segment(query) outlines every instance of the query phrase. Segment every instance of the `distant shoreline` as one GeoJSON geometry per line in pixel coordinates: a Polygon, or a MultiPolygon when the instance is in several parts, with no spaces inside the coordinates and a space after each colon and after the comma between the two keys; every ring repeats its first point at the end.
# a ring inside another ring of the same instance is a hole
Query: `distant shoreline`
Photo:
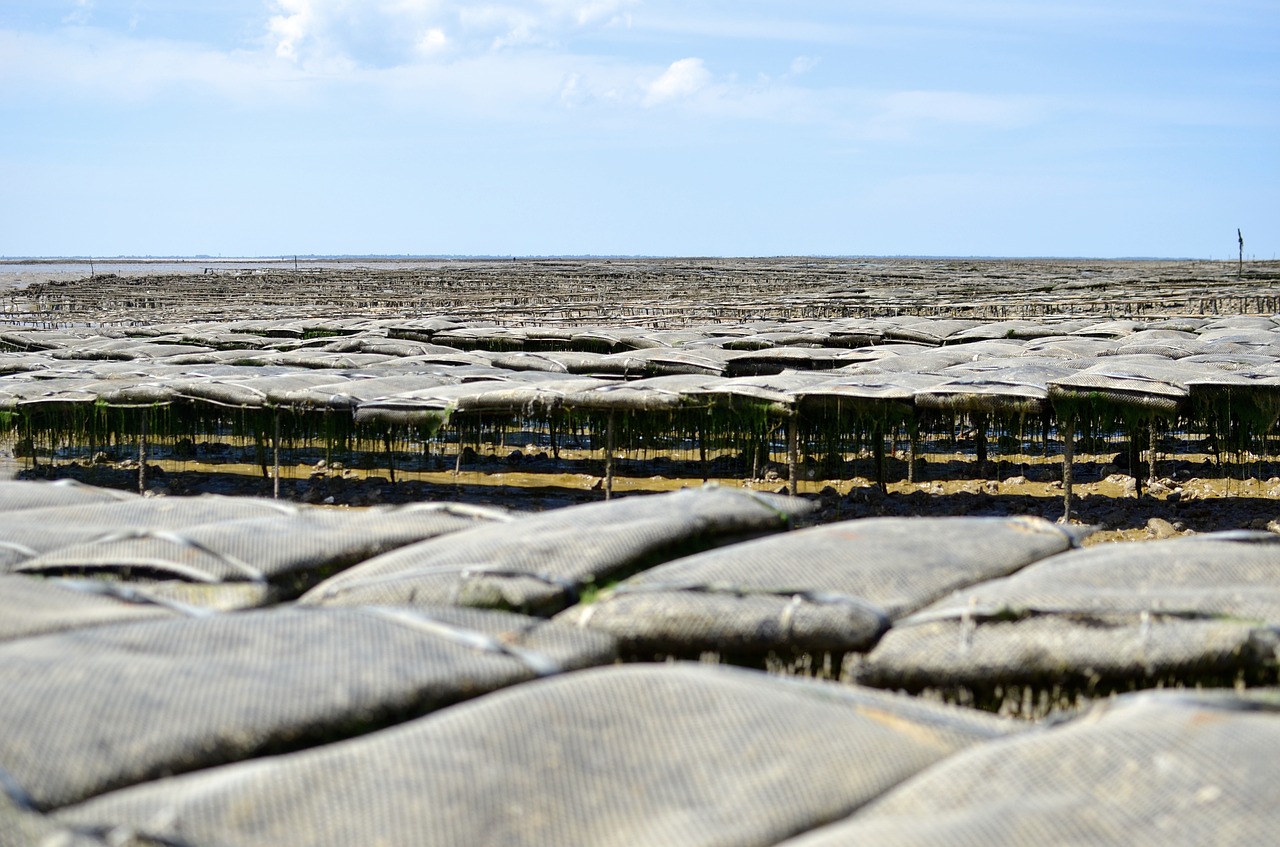
{"type": "Polygon", "coordinates": [[[457,261],[541,261],[666,260],[681,261],[704,260],[726,261],[765,259],[864,260],[885,260],[950,261],[961,260],[984,261],[1046,261],[1124,262],[1137,261],[1166,262],[1235,261],[1234,257],[1229,259],[1193,257],[1127,256],[1114,257],[1035,255],[1022,256],[915,254],[807,254],[756,256],[615,254],[533,254],[525,255],[503,254],[298,254],[282,256],[119,256],[105,257],[73,256],[0,256],[0,267],[8,265],[81,264],[162,264],[221,265],[245,263],[256,264],[328,263],[341,264],[368,262],[394,264],[457,261]]]}

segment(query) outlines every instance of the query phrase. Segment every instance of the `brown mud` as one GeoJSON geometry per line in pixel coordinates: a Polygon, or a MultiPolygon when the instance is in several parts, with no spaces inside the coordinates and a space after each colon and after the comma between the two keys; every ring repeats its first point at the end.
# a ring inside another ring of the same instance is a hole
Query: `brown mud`
{"type": "Polygon", "coordinates": [[[180,272],[138,275],[130,263],[72,280],[59,273],[26,272],[0,302],[0,320],[46,326],[79,324],[131,326],[186,320],[233,320],[251,318],[432,317],[504,323],[570,324],[589,323],[667,328],[705,323],[905,315],[990,319],[1089,316],[1152,318],[1169,315],[1272,314],[1280,311],[1280,261],[1224,262],[1189,260],[957,259],[781,257],[750,259],[566,259],[450,260],[352,263],[312,262],[295,267],[286,262],[192,263],[180,272]]]}
{"type": "MultiPolygon", "coordinates": [[[[516,450],[504,456],[479,454],[455,473],[453,461],[436,456],[428,468],[398,468],[393,482],[387,468],[343,466],[342,462],[281,465],[280,499],[340,508],[441,501],[502,507],[517,511],[539,511],[604,499],[603,461],[584,455],[557,460],[516,450]]],[[[1085,544],[1127,540],[1143,540],[1234,529],[1280,530],[1280,478],[1228,477],[1212,456],[1189,456],[1178,462],[1176,475],[1143,482],[1141,494],[1133,478],[1104,463],[1080,462],[1071,523],[1095,529],[1085,544]]],[[[959,475],[936,464],[932,471],[947,478],[887,482],[883,489],[869,477],[824,478],[811,470],[798,480],[796,493],[816,502],[818,509],[807,524],[874,516],[1030,515],[1058,521],[1063,515],[1061,463],[1043,461],[1016,465],[1024,473],[976,476],[971,465],[959,475]]],[[[230,461],[218,463],[162,459],[148,463],[146,483],[148,496],[215,494],[272,497],[276,481],[257,464],[230,461]]],[[[92,485],[137,491],[139,475],[137,461],[40,464],[18,461],[6,465],[12,475],[27,479],[73,478],[92,485]]],[[[694,463],[658,462],[666,473],[614,475],[613,496],[661,492],[705,484],[694,463]]],[[[708,475],[705,483],[786,493],[785,467],[768,464],[759,479],[708,475]]]]}

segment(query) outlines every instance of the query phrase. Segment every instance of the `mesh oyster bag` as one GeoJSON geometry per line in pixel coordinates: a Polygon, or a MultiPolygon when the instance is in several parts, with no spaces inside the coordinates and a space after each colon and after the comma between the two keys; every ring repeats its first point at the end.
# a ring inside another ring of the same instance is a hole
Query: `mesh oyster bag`
{"type": "MultiPolygon", "coordinates": [[[[119,578],[173,581],[202,584],[253,583],[273,590],[256,592],[231,592],[244,606],[293,597],[337,571],[396,548],[482,524],[510,520],[505,512],[453,504],[417,504],[408,506],[354,511],[287,507],[281,512],[265,516],[234,518],[180,527],[129,525],[102,530],[92,537],[35,555],[11,566],[13,572],[33,574],[105,574],[119,578]]],[[[175,600],[200,605],[199,592],[170,586],[147,589],[175,600]]]]}
{"type": "Polygon", "coordinates": [[[302,753],[239,764],[115,792],[54,814],[65,825],[196,847],[200,845],[526,845],[767,845],[846,815],[903,780],[958,751],[1009,732],[1008,723],[980,714],[874,691],[770,677],[758,672],[698,665],[633,665],[583,671],[515,686],[384,732],[302,753]]]}
{"type": "Polygon", "coordinates": [[[1036,711],[1119,690],[1169,685],[1263,684],[1275,681],[1280,619],[1280,539],[1271,533],[1231,532],[1160,541],[1101,545],[1052,557],[1011,576],[967,588],[896,623],[852,673],[859,682],[916,692],[929,689],[985,705],[1036,711]]]}
{"type": "Polygon", "coordinates": [[[1197,698],[1168,692],[1130,695],[1063,725],[968,749],[918,774],[843,822],[786,842],[784,847],[849,847],[872,844],[888,847],[965,847],[1037,844],[1166,847],[1173,845],[1254,845],[1274,842],[1280,821],[1275,787],[1280,777],[1280,716],[1271,705],[1236,699],[1230,695],[1197,698]]]}
{"type": "Polygon", "coordinates": [[[0,645],[0,768],[34,806],[45,811],[121,786],[264,754],[325,743],[406,720],[469,697],[540,676],[611,661],[616,649],[608,636],[503,612],[463,609],[422,610],[370,608],[300,609],[285,608],[101,627],[19,640],[0,645]]]}
{"type": "Polygon", "coordinates": [[[663,494],[634,496],[540,513],[499,526],[480,527],[410,546],[360,564],[318,585],[301,598],[301,603],[327,605],[404,604],[453,605],[512,609],[540,615],[554,614],[577,600],[580,589],[626,576],[669,559],[749,536],[788,529],[794,518],[813,508],[807,500],[712,486],[663,494]]]}
{"type": "Polygon", "coordinates": [[[560,615],[564,620],[613,634],[626,654],[696,655],[706,650],[745,659],[773,651],[842,652],[868,649],[894,620],[957,588],[1007,574],[1073,546],[1074,535],[1039,518],[946,518],[870,518],[825,525],[724,547],[664,564],[630,578],[590,605],[575,606],[560,615]]]}

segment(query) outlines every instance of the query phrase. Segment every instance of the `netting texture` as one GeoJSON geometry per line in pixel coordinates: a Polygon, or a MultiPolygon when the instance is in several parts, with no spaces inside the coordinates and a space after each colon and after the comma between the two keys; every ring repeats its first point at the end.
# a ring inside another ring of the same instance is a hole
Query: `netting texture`
{"type": "Polygon", "coordinates": [[[34,483],[29,481],[3,480],[0,484],[0,513],[16,512],[21,510],[78,505],[84,503],[107,503],[137,499],[135,495],[110,489],[98,488],[65,480],[48,483],[34,483]]]}
{"type": "Polygon", "coordinates": [[[155,618],[173,617],[178,613],[157,605],[78,590],[59,582],[18,575],[0,575],[0,641],[71,629],[155,618]]]}
{"type": "Polygon", "coordinates": [[[412,506],[356,512],[308,508],[285,514],[213,522],[173,529],[124,526],[104,533],[91,541],[61,547],[11,566],[14,571],[30,573],[75,573],[83,571],[100,571],[202,582],[285,582],[284,576],[297,578],[288,584],[314,585],[320,578],[353,564],[404,545],[485,523],[506,521],[506,513],[457,506],[412,506]]]}
{"type": "Polygon", "coordinates": [[[1028,686],[1089,694],[1159,684],[1255,684],[1273,681],[1277,665],[1277,629],[1280,624],[1280,539],[1270,533],[1230,533],[1137,544],[1101,545],[1052,557],[1011,576],[966,589],[897,623],[854,671],[859,682],[910,690],[966,688],[992,694],[996,687],[1028,686]]]}
{"type": "Polygon", "coordinates": [[[675,557],[748,536],[786,529],[794,517],[811,509],[809,501],[712,486],[664,494],[626,497],[600,503],[569,507],[525,517],[504,525],[480,527],[409,546],[358,565],[313,588],[300,602],[315,604],[426,604],[505,608],[550,615],[575,602],[580,588],[620,577],[675,557]]]}
{"type": "Polygon", "coordinates": [[[267,500],[207,495],[193,498],[133,498],[117,502],[95,502],[0,512],[0,571],[8,571],[19,563],[42,553],[76,544],[99,541],[126,530],[156,530],[177,529],[222,521],[293,514],[300,509],[267,500]]]}
{"type": "Polygon", "coordinates": [[[714,651],[735,655],[780,651],[845,651],[865,649],[896,619],[957,588],[1009,573],[1072,546],[1073,536],[1049,522],[1031,518],[872,518],[827,525],[724,547],[661,565],[631,578],[593,604],[571,608],[560,616],[579,625],[603,630],[617,637],[623,650],[639,654],[714,651]]]}
{"type": "Polygon", "coordinates": [[[5,777],[0,772],[0,847],[104,847],[104,843],[96,837],[79,835],[48,819],[9,796],[3,784],[5,777]]]}
{"type": "Polygon", "coordinates": [[[479,845],[728,845],[766,845],[839,818],[929,765],[973,743],[999,736],[1004,727],[956,710],[819,683],[798,683],[751,672],[699,666],[628,666],[575,673],[515,687],[372,736],[314,751],[238,765],[113,793],[57,814],[59,820],[82,827],[114,826],[188,845],[479,845]]]}
{"type": "Polygon", "coordinates": [[[851,847],[862,844],[883,847],[994,847],[1036,844],[1072,845],[1076,847],[1204,845],[1254,845],[1274,843],[1280,822],[1276,786],[1280,778],[1280,716],[1273,711],[1251,711],[1248,703],[1199,702],[1170,695],[1127,698],[1097,713],[1059,727],[970,748],[917,775],[846,821],[784,843],[786,847],[851,847]]]}
{"type": "Polygon", "coordinates": [[[608,636],[507,613],[480,610],[284,609],[93,628],[0,644],[0,766],[40,810],[63,806],[116,787],[281,750],[296,749],[369,731],[502,686],[569,669],[611,661],[616,653],[608,636]]]}

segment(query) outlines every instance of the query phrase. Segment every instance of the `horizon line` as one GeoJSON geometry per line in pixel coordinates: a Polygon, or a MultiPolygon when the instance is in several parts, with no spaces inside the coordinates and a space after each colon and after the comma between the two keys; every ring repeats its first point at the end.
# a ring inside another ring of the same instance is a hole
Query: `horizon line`
{"type": "MultiPolygon", "coordinates": [[[[1094,256],[1086,255],[910,254],[778,254],[762,255],[665,254],[411,254],[367,253],[315,254],[292,254],[250,255],[230,256],[199,254],[97,256],[93,255],[0,255],[0,264],[40,263],[207,262],[211,263],[370,260],[399,261],[437,261],[460,260],[480,261],[559,260],[757,260],[780,259],[865,260],[870,259],[1035,261],[1040,260],[1106,261],[1179,261],[1238,262],[1237,256],[1224,258],[1183,256],[1094,256]]],[[[1275,261],[1271,259],[1245,258],[1254,262],[1275,261]]]]}

